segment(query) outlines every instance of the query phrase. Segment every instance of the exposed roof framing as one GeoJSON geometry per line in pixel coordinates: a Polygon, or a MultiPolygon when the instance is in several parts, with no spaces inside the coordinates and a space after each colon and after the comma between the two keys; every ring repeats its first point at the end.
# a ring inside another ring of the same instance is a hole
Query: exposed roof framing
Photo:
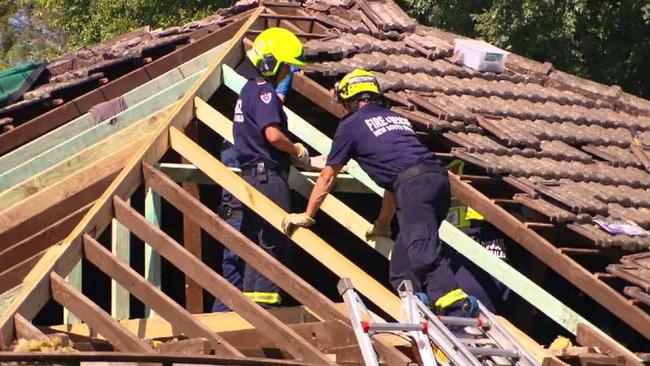
{"type": "MultiPolygon", "coordinates": [[[[204,288],[223,301],[253,325],[264,330],[264,334],[297,359],[323,364],[334,364],[329,358],[286,325],[270,315],[258,305],[254,303],[184,248],[130,207],[120,196],[126,199],[142,180],[142,168],[146,170],[147,184],[181,207],[186,206],[204,213],[200,221],[209,233],[217,234],[224,242],[239,248],[242,256],[295,297],[304,301],[326,318],[347,321],[346,314],[336,309],[331,302],[242,235],[231,228],[199,202],[161,173],[145,165],[157,161],[173,142],[188,138],[175,127],[184,128],[193,117],[193,97],[208,98],[220,84],[221,62],[235,63],[241,56],[241,38],[248,27],[256,21],[263,8],[259,8],[251,17],[219,58],[164,119],[166,123],[160,126],[150,140],[151,144],[143,146],[75,230],[61,245],[50,249],[46,259],[38,263],[33,273],[41,278],[27,278],[19,295],[11,306],[4,312],[1,322],[4,345],[14,337],[14,318],[33,317],[40,307],[50,296],[104,336],[116,350],[129,352],[152,353],[153,349],[127,330],[63,279],[78,259],[86,258],[123,285],[135,296],[151,306],[157,313],[182,327],[187,335],[208,336],[216,353],[232,356],[242,356],[239,351],[201,326],[183,309],[104,249],[92,236],[100,233],[113,216],[133,233],[154,247],[158,252],[204,288]],[[224,232],[230,232],[229,236],[224,237],[224,232]]],[[[385,344],[386,358],[406,365],[411,360],[385,344]]],[[[190,154],[207,155],[201,148],[197,150],[190,154]]],[[[383,296],[396,297],[384,289],[383,296]]]]}
{"type": "MultiPolygon", "coordinates": [[[[493,175],[451,176],[453,195],[482,213],[493,224],[565,278],[650,340],[650,316],[569,256],[587,248],[554,245],[544,230],[555,230],[559,222],[589,238],[596,234],[581,221],[593,214],[613,212],[611,205],[572,201],[552,187],[571,184],[563,180],[540,181],[543,171],[532,171],[530,180],[505,159],[567,159],[573,164],[594,164],[594,154],[613,154],[600,148],[575,149],[566,139],[550,143],[539,134],[510,127],[534,117],[537,129],[554,131],[543,119],[553,119],[556,124],[566,117],[584,126],[590,123],[612,131],[624,123],[619,117],[628,112],[634,123],[643,127],[650,108],[634,97],[554,71],[550,66],[512,56],[506,74],[481,74],[449,62],[449,35],[418,27],[397,15],[390,2],[359,1],[351,7],[279,4],[246,12],[218,31],[200,34],[195,42],[84,95],[25,124],[34,128],[17,128],[0,136],[0,149],[12,149],[48,131],[40,120],[49,116],[59,128],[1,158],[0,191],[0,266],[0,293],[20,283],[25,273],[36,263],[30,274],[6,297],[13,299],[0,319],[1,342],[6,345],[16,338],[15,325],[32,318],[51,297],[98,330],[118,349],[128,331],[62,279],[82,257],[89,260],[166,319],[187,319],[183,332],[192,337],[204,337],[217,354],[236,356],[239,351],[217,336],[212,336],[183,309],[101,247],[94,239],[115,219],[158,251],[185,274],[194,300],[204,287],[257,327],[272,328],[272,338],[291,340],[278,345],[287,355],[310,363],[332,363],[319,348],[229,287],[223,279],[200,262],[200,239],[195,239],[202,229],[236,252],[310,309],[318,308],[320,319],[347,324],[346,316],[321,294],[277,262],[265,257],[197,200],[195,181],[183,180],[183,189],[155,166],[169,149],[176,151],[205,178],[218,183],[278,227],[285,213],[194,142],[191,120],[196,118],[227,139],[231,139],[230,121],[205,102],[221,84],[238,93],[242,81],[232,68],[243,55],[242,37],[269,26],[280,25],[296,31],[305,39],[319,38],[307,44],[308,56],[322,55],[335,60],[312,64],[306,73],[296,73],[293,89],[335,116],[342,116],[341,107],[331,102],[329,91],[313,80],[337,75],[360,65],[376,71],[397,111],[410,117],[424,130],[462,148],[450,153],[486,170],[493,175]],[[127,201],[139,184],[145,184],[184,214],[186,249],[131,208],[127,201]],[[129,101],[127,110],[94,126],[88,111],[92,105],[122,94],[129,101]],[[548,222],[524,222],[503,207],[520,204],[550,215],[548,222]],[[514,115],[519,100],[531,108],[535,116],[514,115]],[[510,185],[525,193],[504,198],[501,191],[510,185]],[[597,119],[585,121],[582,107],[597,110],[597,119]],[[346,20],[347,33],[331,36],[331,27],[339,27],[346,20]],[[1,259],[18,254],[20,261],[7,266],[1,259]],[[568,208],[557,202],[575,202],[576,206],[568,208]],[[66,237],[72,226],[83,216],[82,222],[66,237]],[[568,105],[581,112],[569,115],[568,105]],[[511,175],[503,180],[494,176],[502,173],[511,175]],[[70,163],[84,169],[71,171],[70,163]]],[[[524,278],[507,279],[514,270],[477,249],[478,245],[446,223],[440,228],[443,240],[498,278],[503,277],[518,293],[575,334],[589,328],[591,343],[605,344],[635,365],[640,360],[601,332],[580,324],[585,320],[524,278]]],[[[402,309],[396,296],[310,230],[299,229],[291,236],[294,242],[340,277],[350,277],[359,291],[393,317],[400,318],[402,309]]],[[[333,196],[328,196],[322,209],[361,240],[388,258],[392,241],[368,242],[364,234],[370,223],[333,196]]],[[[322,154],[329,152],[331,139],[287,108],[292,132],[322,154]]],[[[383,193],[354,162],[349,167],[349,178],[360,182],[368,192],[383,193]]],[[[291,185],[305,196],[313,184],[307,174],[293,170],[291,185]]],[[[377,344],[389,364],[405,364],[409,360],[386,343],[377,344]]],[[[123,351],[150,352],[150,347],[136,339],[123,351]]],[[[646,178],[636,172],[632,183],[643,186],[646,178]]],[[[629,238],[616,238],[622,246],[629,245],[629,238]]],[[[195,302],[187,307],[200,311],[202,304],[195,302]]],[[[600,241],[612,243],[612,237],[600,241]]]]}

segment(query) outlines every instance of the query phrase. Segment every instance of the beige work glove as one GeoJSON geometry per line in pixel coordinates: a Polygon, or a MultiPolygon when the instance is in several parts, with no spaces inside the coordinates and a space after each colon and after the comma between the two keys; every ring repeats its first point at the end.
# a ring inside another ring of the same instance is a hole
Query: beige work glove
{"type": "Polygon", "coordinates": [[[379,237],[383,237],[390,238],[392,234],[390,223],[386,223],[378,220],[375,220],[372,227],[367,230],[366,235],[366,240],[368,240],[379,237]]]}
{"type": "Polygon", "coordinates": [[[311,167],[309,152],[303,144],[299,143],[295,143],[294,145],[300,153],[296,156],[291,156],[291,164],[295,166],[303,169],[307,169],[311,167]]]}
{"type": "Polygon", "coordinates": [[[315,220],[304,212],[302,213],[290,213],[284,217],[281,225],[284,233],[290,236],[297,227],[308,227],[313,225],[315,222],[315,220]]]}

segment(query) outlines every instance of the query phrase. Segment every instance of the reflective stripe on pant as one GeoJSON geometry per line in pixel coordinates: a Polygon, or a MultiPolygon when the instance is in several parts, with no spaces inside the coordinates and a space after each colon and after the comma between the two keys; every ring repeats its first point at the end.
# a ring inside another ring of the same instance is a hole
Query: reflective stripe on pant
{"type": "Polygon", "coordinates": [[[397,214],[400,230],[396,240],[390,263],[390,282],[395,289],[403,279],[409,279],[413,281],[415,291],[425,291],[432,302],[457,287],[449,262],[449,258],[444,253],[438,235],[439,226],[446,216],[450,206],[450,187],[448,178],[446,174],[432,173],[425,173],[412,178],[400,184],[395,194],[396,200],[397,214]]]}
{"type": "MultiPolygon", "coordinates": [[[[285,262],[290,246],[289,239],[265,220],[245,206],[241,232],[275,258],[285,262]]],[[[266,179],[255,176],[245,176],[246,181],[252,185],[284,210],[290,212],[290,194],[288,185],[286,180],[275,174],[269,173],[266,179]]],[[[262,275],[252,266],[246,265],[244,274],[243,287],[244,292],[250,293],[265,294],[273,293],[277,295],[280,291],[279,287],[262,275]]],[[[254,301],[268,304],[268,302],[256,301],[262,297],[255,297],[254,301]]]]}
{"type": "Polygon", "coordinates": [[[281,295],[276,292],[244,292],[244,295],[249,298],[255,302],[259,304],[270,305],[279,305],[281,302],[281,295]]]}

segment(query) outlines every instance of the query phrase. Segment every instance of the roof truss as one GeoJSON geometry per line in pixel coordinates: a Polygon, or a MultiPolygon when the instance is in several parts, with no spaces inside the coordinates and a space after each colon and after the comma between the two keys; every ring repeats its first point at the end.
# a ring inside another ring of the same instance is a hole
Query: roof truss
{"type": "MultiPolygon", "coordinates": [[[[229,305],[256,325],[273,328],[277,339],[289,338],[296,342],[285,345],[287,351],[297,358],[315,362],[330,362],[323,354],[290,329],[250,303],[239,293],[230,289],[223,279],[206,268],[192,255],[137,213],[125,201],[143,180],[163,196],[164,189],[172,192],[175,184],[150,165],[156,163],[169,148],[174,149],[213,180],[230,191],[244,203],[264,213],[264,217],[278,228],[285,213],[198,146],[183,132],[194,115],[212,127],[209,122],[217,123],[215,130],[227,137],[226,119],[204,102],[223,82],[236,91],[237,79],[230,68],[242,57],[241,39],[256,21],[264,8],[260,8],[251,16],[218,58],[189,90],[180,101],[171,106],[160,119],[160,124],[138,144],[142,146],[72,233],[61,244],[47,251],[36,267],[24,281],[14,301],[0,319],[3,343],[14,337],[15,316],[33,317],[51,296],[88,322],[114,335],[113,342],[119,342],[125,331],[118,323],[112,322],[92,307],[84,297],[62,279],[83,256],[88,257],[88,252],[99,256],[97,245],[93,238],[106,228],[113,216],[131,231],[153,246],[190,277],[217,296],[227,300],[229,305]],[[210,115],[202,118],[202,113],[210,115]]],[[[358,290],[396,319],[402,316],[398,298],[308,229],[299,229],[291,236],[294,241],[341,277],[351,277],[358,290]]],[[[331,195],[322,208],[360,238],[370,224],[331,195]]],[[[329,150],[330,140],[297,116],[288,111],[291,119],[298,122],[289,128],[323,154],[329,150]]],[[[304,75],[298,75],[297,90],[303,89],[321,103],[325,103],[324,89],[315,88],[304,75]]],[[[349,173],[377,193],[382,193],[358,166],[352,163],[349,173]]],[[[170,310],[168,300],[161,293],[146,292],[158,309],[170,314],[179,309],[170,310]]],[[[453,178],[457,196],[468,201],[474,200],[458,179],[453,178]]],[[[201,208],[186,191],[177,190],[173,195],[184,197],[178,205],[193,203],[194,210],[201,208]]],[[[367,243],[388,257],[391,243],[367,243]]],[[[233,352],[222,340],[212,338],[213,346],[218,342],[223,348],[222,352],[233,352]]],[[[113,271],[116,267],[124,275],[125,271],[114,258],[109,257],[113,271]]],[[[454,238],[458,235],[444,226],[441,234],[454,238]]],[[[219,219],[212,217],[197,225],[209,232],[204,226],[219,219]]],[[[332,313],[333,319],[345,320],[345,315],[330,309],[332,313]]],[[[488,208],[470,203],[482,212],[489,212],[488,208]]],[[[386,348],[388,356],[403,360],[386,348]]],[[[166,199],[170,201],[176,199],[168,193],[166,199]]],[[[194,211],[189,219],[196,219],[194,211]]],[[[331,105],[328,110],[337,111],[331,105]]],[[[244,260],[254,262],[253,257],[244,260]]],[[[281,279],[274,279],[279,285],[281,279]]]]}

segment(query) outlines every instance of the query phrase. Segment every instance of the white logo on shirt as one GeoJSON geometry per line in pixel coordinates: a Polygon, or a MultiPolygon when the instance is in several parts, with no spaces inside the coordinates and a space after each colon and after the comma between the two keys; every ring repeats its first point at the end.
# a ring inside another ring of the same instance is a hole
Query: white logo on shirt
{"type": "Polygon", "coordinates": [[[377,137],[389,131],[401,130],[402,131],[408,131],[414,133],[413,129],[408,119],[398,116],[389,116],[385,117],[381,116],[376,116],[366,119],[364,121],[372,133],[377,137]]]}
{"type": "Polygon", "coordinates": [[[244,118],[242,110],[242,103],[241,99],[238,99],[236,103],[234,115],[234,122],[244,122],[244,118]]]}
{"type": "Polygon", "coordinates": [[[269,104],[272,99],[272,93],[270,92],[264,92],[266,93],[262,93],[258,96],[260,96],[260,100],[266,104],[269,104]]]}

